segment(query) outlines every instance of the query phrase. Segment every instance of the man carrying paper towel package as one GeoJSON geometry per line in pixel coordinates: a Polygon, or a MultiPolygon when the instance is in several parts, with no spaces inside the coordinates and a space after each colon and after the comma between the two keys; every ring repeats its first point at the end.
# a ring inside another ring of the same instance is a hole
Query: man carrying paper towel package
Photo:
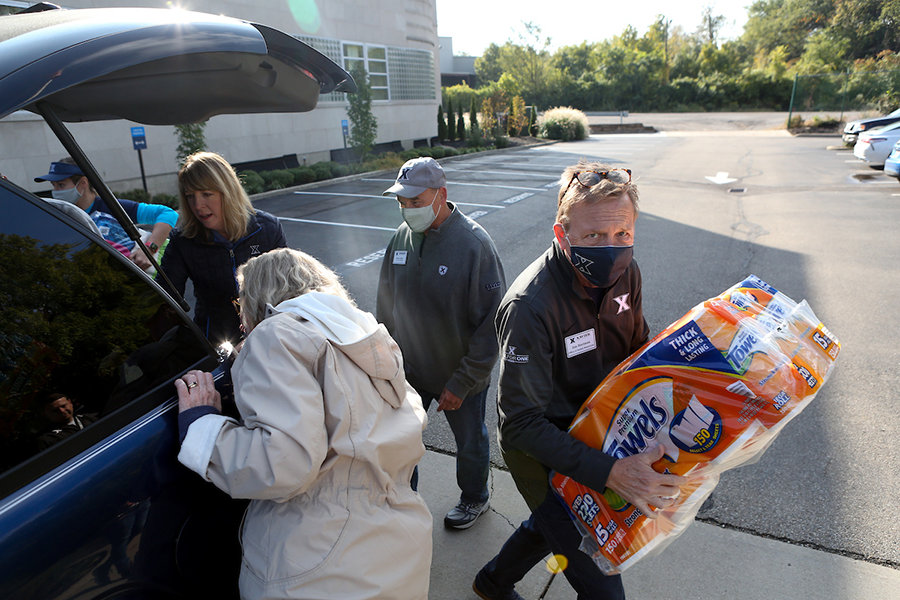
{"type": "Polygon", "coordinates": [[[656,473],[650,465],[664,454],[661,445],[643,454],[618,460],[571,437],[565,432],[583,403],[611,370],[649,340],[649,328],[642,314],[641,272],[632,255],[638,193],[628,170],[583,161],[562,172],[553,245],[515,280],[502,301],[494,322],[500,346],[499,432],[501,451],[517,487],[532,512],[491,561],[477,574],[472,589],[486,600],[520,600],[513,586],[552,551],[580,600],[608,600],[625,598],[620,576],[605,577],[589,556],[578,549],[582,537],[562,504],[551,491],[548,478],[551,469],[601,492],[608,487],[646,514],[653,515],[651,507],[668,507],[686,478],[656,473]]]}

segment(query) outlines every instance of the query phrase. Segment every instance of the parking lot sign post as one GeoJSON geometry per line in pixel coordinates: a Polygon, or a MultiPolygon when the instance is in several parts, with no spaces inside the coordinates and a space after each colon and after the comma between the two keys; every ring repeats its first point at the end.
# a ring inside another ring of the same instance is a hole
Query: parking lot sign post
{"type": "Polygon", "coordinates": [[[142,183],[145,193],[149,194],[146,182],[145,172],[142,157],[142,150],[146,148],[147,146],[144,127],[131,127],[131,134],[134,148],[138,153],[139,162],[141,174],[142,183]]]}
{"type": "Polygon", "coordinates": [[[343,138],[344,146],[345,150],[347,147],[347,141],[349,134],[349,125],[348,120],[345,119],[341,121],[343,138]]]}

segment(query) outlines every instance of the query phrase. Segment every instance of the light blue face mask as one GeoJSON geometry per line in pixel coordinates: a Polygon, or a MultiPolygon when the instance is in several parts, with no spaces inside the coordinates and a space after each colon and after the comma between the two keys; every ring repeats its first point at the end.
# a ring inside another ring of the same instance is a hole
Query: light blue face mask
{"type": "Polygon", "coordinates": [[[411,230],[416,233],[422,233],[428,230],[432,223],[436,220],[437,214],[432,208],[440,189],[437,189],[431,203],[427,206],[416,208],[404,208],[401,204],[400,211],[405,221],[411,230]]]}
{"type": "Polygon", "coordinates": [[[74,204],[80,199],[81,195],[78,191],[76,185],[75,187],[63,190],[52,190],[52,198],[74,204]]]}

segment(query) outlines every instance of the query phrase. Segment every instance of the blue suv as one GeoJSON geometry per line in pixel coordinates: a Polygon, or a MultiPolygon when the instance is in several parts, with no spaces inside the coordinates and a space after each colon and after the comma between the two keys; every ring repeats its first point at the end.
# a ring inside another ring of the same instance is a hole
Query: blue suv
{"type": "MultiPolygon", "coordinates": [[[[189,369],[212,371],[227,406],[230,386],[228,350],[213,348],[185,313],[185,300],[168,296],[157,283],[107,243],[74,207],[37,197],[3,178],[0,183],[0,438],[0,599],[118,598],[236,598],[240,556],[238,532],[243,507],[178,464],[177,403],[172,382],[189,369]]],[[[20,109],[40,113],[107,204],[119,206],[63,122],[122,118],[145,124],[193,123],[217,114],[304,111],[314,109],[320,93],[356,90],[345,70],[291,36],[265,26],[217,16],[157,9],[60,10],[43,4],[22,14],[0,17],[0,119],[20,109]],[[203,81],[205,94],[190,93],[203,81]]],[[[139,234],[124,212],[116,211],[121,225],[134,237],[139,234]]]]}

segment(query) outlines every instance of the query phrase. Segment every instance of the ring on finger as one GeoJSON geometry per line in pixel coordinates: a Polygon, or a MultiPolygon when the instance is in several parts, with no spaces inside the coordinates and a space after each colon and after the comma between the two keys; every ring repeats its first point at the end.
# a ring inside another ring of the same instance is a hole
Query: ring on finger
{"type": "Polygon", "coordinates": [[[199,385],[198,382],[195,381],[190,383],[187,386],[188,389],[192,389],[198,386],[199,385]]]}

